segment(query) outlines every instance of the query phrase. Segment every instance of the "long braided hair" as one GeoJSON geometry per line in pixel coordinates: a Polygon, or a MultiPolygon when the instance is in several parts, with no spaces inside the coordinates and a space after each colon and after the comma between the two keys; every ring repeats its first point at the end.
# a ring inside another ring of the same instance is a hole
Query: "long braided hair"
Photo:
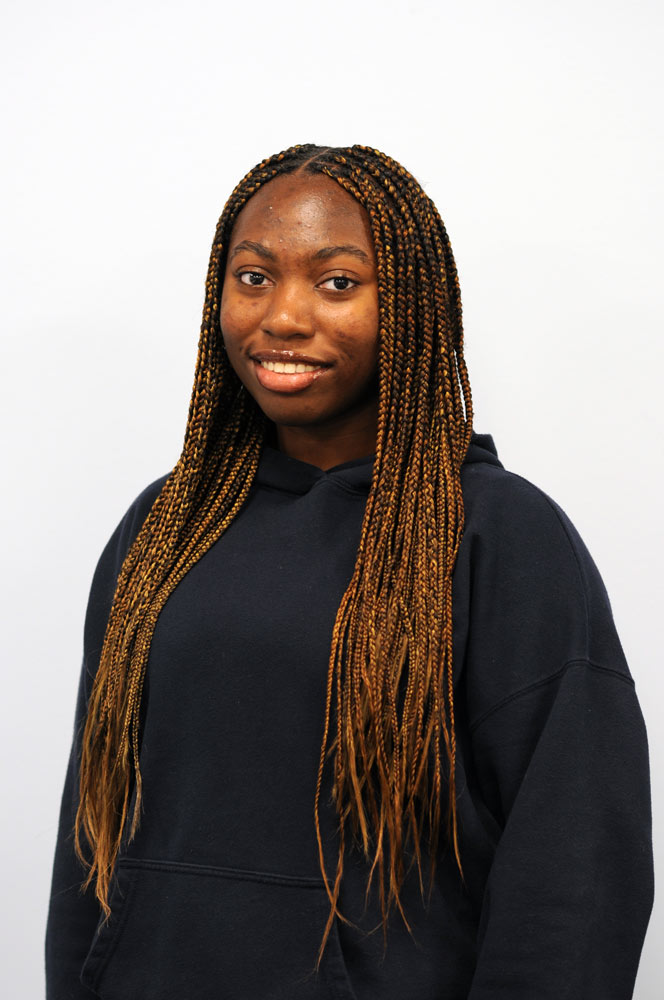
{"type": "Polygon", "coordinates": [[[107,919],[110,914],[109,889],[135,789],[128,840],[137,832],[142,798],[139,759],[139,712],[150,643],[159,613],[180,580],[224,532],[249,496],[269,423],[235,374],[222,347],[219,308],[230,235],[239,212],[256,191],[277,176],[297,171],[328,175],[359,201],[368,213],[376,255],[379,309],[379,412],[375,462],[353,574],[339,607],[332,636],[321,750],[314,806],[320,865],[331,906],[318,955],[319,964],[335,917],[348,922],[338,908],[348,822],[355,842],[371,863],[366,896],[377,868],[384,936],[391,907],[395,904],[410,931],[400,899],[407,843],[410,835],[422,887],[422,844],[428,839],[432,885],[439,834],[443,780],[447,781],[446,834],[463,878],[457,833],[455,782],[456,749],[452,676],[452,574],[465,522],[459,472],[472,434],[472,397],[463,352],[462,314],[458,277],[447,233],[435,206],[409,172],[388,156],[370,147],[329,148],[301,144],[264,160],[241,180],[226,203],[212,244],[194,384],[182,452],[127,554],[118,577],[83,732],[75,839],[76,853],[88,870],[84,889],[96,878],[95,894],[107,919]],[[338,817],[339,855],[333,880],[326,871],[318,816],[325,762],[333,756],[333,798],[338,817]],[[93,858],[84,856],[83,831],[93,858]]]}

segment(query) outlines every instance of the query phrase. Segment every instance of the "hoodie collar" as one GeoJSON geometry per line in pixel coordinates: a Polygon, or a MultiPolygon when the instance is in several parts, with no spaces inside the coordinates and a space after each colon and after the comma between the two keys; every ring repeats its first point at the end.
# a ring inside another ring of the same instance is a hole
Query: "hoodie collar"
{"type": "Polygon", "coordinates": [[[318,482],[322,480],[335,481],[353,491],[368,494],[371,483],[375,454],[345,462],[326,470],[311,464],[294,458],[265,443],[260,459],[255,482],[259,485],[297,494],[305,494],[318,482]]]}
{"type": "Polygon", "coordinates": [[[504,468],[498,457],[497,450],[492,435],[487,433],[478,433],[473,431],[469,447],[464,460],[464,465],[482,462],[504,468]]]}
{"type": "MultiPolygon", "coordinates": [[[[302,495],[306,493],[321,480],[335,482],[352,492],[368,494],[371,484],[375,454],[352,460],[324,470],[315,465],[296,459],[267,444],[264,444],[255,481],[260,486],[302,495]]],[[[480,434],[473,431],[464,464],[483,462],[503,467],[498,458],[493,438],[490,434],[480,434]]]]}

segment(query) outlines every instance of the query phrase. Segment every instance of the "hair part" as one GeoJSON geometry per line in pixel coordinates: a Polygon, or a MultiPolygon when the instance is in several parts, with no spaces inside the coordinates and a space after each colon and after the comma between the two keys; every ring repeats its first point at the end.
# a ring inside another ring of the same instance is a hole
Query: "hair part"
{"type": "Polygon", "coordinates": [[[230,195],[217,226],[210,257],[195,376],[182,452],[124,560],[117,582],[83,733],[75,833],[76,853],[88,869],[84,889],[92,883],[105,917],[110,916],[109,887],[127,821],[131,841],[139,824],[142,794],[139,760],[139,712],[150,643],[160,611],[182,577],[221,536],[245,503],[256,472],[269,422],[233,371],[223,349],[219,313],[226,258],[233,225],[246,202],[271,179],[296,171],[327,175],[363,205],[369,218],[376,256],[379,308],[379,411],[375,462],[353,574],[337,611],[330,652],[323,731],[314,807],[320,866],[331,906],[315,966],[320,963],[335,916],[350,924],[338,908],[348,826],[354,843],[371,863],[364,902],[377,873],[384,941],[393,905],[411,930],[399,896],[407,873],[416,862],[421,892],[423,846],[429,845],[429,893],[433,885],[441,819],[443,785],[446,781],[446,836],[463,879],[457,831],[452,644],[452,574],[465,524],[460,471],[472,434],[472,397],[463,351],[462,311],[458,277],[449,239],[436,207],[408,171],[387,155],[366,146],[335,148],[301,144],[263,160],[243,178],[230,195]],[[334,771],[333,799],[338,818],[339,849],[336,873],[330,878],[325,867],[319,819],[322,778],[329,757],[334,771]],[[135,793],[133,812],[128,816],[132,789],[135,793]]]}

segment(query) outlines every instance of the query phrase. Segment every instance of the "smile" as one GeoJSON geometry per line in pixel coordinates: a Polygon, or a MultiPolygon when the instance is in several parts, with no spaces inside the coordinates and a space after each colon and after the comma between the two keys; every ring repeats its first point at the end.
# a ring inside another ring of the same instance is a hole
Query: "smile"
{"type": "Polygon", "coordinates": [[[252,359],[257,380],[263,388],[274,392],[289,393],[298,392],[310,386],[321,377],[325,376],[332,366],[323,366],[319,367],[302,362],[278,362],[252,359]]]}

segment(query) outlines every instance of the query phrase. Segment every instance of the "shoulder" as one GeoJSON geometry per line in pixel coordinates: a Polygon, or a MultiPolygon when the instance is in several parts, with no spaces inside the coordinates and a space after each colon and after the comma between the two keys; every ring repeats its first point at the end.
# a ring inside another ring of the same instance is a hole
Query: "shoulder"
{"type": "Polygon", "coordinates": [[[464,532],[477,548],[479,542],[489,560],[513,566],[520,565],[533,571],[544,568],[543,562],[559,571],[565,571],[579,586],[584,587],[584,567],[591,558],[587,547],[566,511],[544,490],[523,476],[496,465],[476,463],[462,470],[465,523],[464,532]]]}
{"type": "Polygon", "coordinates": [[[155,502],[161,493],[162,489],[169,477],[170,472],[158,478],[146,486],[136,497],[130,505],[116,528],[115,554],[121,565],[129,549],[133,543],[155,502]]]}
{"type": "Polygon", "coordinates": [[[567,514],[558,503],[542,489],[524,476],[505,468],[499,458],[492,435],[473,433],[469,449],[461,469],[461,483],[463,495],[466,531],[482,536],[500,549],[506,545],[521,551],[528,543],[538,545],[548,540],[566,554],[578,558],[584,554],[585,547],[567,514]]]}
{"type": "Polygon", "coordinates": [[[608,596],[594,557],[567,511],[543,489],[525,477],[497,465],[474,463],[462,476],[465,516],[465,530],[470,541],[481,542],[481,546],[498,570],[498,564],[511,571],[518,567],[548,585],[563,578],[582,601],[590,618],[599,601],[606,611],[610,612],[608,596]]]}
{"type": "Polygon", "coordinates": [[[91,584],[87,607],[85,629],[85,646],[88,651],[99,646],[111,606],[119,574],[126,556],[169,476],[170,472],[150,483],[138,494],[128,507],[109,538],[98,559],[91,584]]]}
{"type": "Polygon", "coordinates": [[[523,476],[495,464],[477,462],[462,470],[465,522],[455,573],[457,619],[466,632],[468,663],[481,691],[478,708],[558,674],[573,662],[589,663],[630,676],[614,625],[609,598],[595,560],[565,509],[541,488],[523,476]]]}
{"type": "Polygon", "coordinates": [[[125,557],[159,495],[171,472],[169,472],[150,483],[135,497],[126,510],[108,540],[100,556],[97,569],[103,568],[106,574],[111,573],[116,577],[119,573],[125,557]]]}

